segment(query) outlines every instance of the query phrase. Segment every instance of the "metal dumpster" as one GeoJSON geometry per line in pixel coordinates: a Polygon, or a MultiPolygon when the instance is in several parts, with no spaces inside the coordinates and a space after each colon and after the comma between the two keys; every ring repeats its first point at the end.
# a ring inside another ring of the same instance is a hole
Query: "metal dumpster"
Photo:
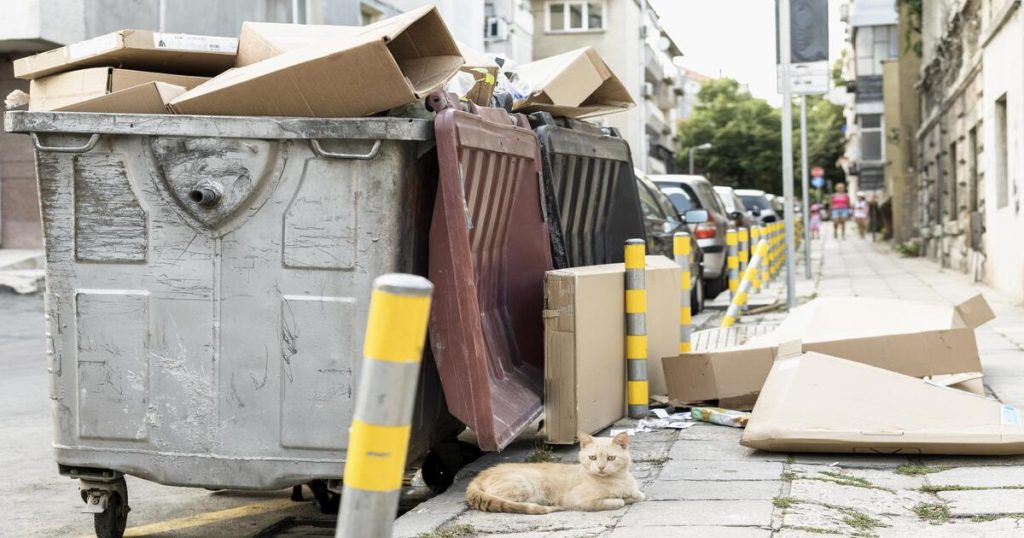
{"type": "MultiPolygon", "coordinates": [[[[61,472],[83,480],[83,496],[102,496],[102,505],[124,498],[122,472],[169,485],[259,489],[281,488],[320,478],[341,478],[372,279],[385,272],[427,273],[427,234],[436,184],[432,122],[412,119],[306,119],[15,112],[5,115],[6,130],[31,134],[35,147],[47,260],[46,321],[55,453],[61,472]]],[[[463,429],[447,410],[435,366],[427,356],[421,379],[409,456],[413,463],[431,446],[463,429]]]]}
{"type": "Polygon", "coordinates": [[[541,190],[539,144],[524,115],[509,114],[502,109],[467,106],[469,111],[459,109],[458,100],[435,93],[427,101],[437,113],[435,122],[439,167],[439,185],[430,232],[430,278],[435,288],[429,336],[451,412],[473,430],[482,450],[501,450],[541,414],[543,387],[543,274],[552,268],[548,230],[545,220],[541,190]]]}
{"type": "Polygon", "coordinates": [[[547,215],[550,229],[552,256],[555,267],[562,268],[623,262],[623,246],[626,239],[646,237],[646,233],[629,146],[614,129],[604,128],[587,122],[565,118],[554,118],[549,113],[540,112],[529,115],[541,147],[547,215]]]}

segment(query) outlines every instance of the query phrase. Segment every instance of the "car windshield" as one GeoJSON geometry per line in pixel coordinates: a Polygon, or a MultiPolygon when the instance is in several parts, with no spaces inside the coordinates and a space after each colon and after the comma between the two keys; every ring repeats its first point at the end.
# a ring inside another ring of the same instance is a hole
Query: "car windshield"
{"type": "Polygon", "coordinates": [[[740,210],[736,206],[736,201],[730,191],[717,189],[714,191],[718,194],[721,201],[725,207],[727,211],[731,213],[740,210]]]}
{"type": "Polygon", "coordinates": [[[694,205],[689,194],[682,189],[677,187],[662,187],[662,191],[669,199],[679,214],[683,214],[690,209],[694,209],[694,205]]]}
{"type": "Polygon", "coordinates": [[[755,209],[762,210],[768,209],[770,205],[765,196],[749,195],[740,195],[741,200],[746,208],[751,210],[755,209]]]}

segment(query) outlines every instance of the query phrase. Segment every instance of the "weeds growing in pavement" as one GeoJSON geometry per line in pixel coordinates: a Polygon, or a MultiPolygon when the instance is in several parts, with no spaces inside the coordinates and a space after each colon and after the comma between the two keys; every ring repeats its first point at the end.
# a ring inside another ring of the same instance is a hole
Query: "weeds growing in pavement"
{"type": "Polygon", "coordinates": [[[840,535],[843,533],[839,531],[834,529],[818,527],[804,526],[788,526],[783,529],[788,530],[800,531],[814,534],[833,535],[840,535]]]}
{"type": "Polygon", "coordinates": [[[995,489],[996,490],[1019,490],[1024,489],[1024,485],[999,486],[995,487],[983,487],[954,485],[925,485],[919,488],[920,491],[926,493],[936,493],[946,491],[962,491],[985,490],[995,489]]]}
{"type": "Polygon", "coordinates": [[[476,532],[473,526],[466,524],[457,524],[455,525],[449,525],[441,528],[429,533],[420,533],[417,538],[459,538],[473,536],[476,532]]]}
{"type": "Polygon", "coordinates": [[[933,524],[941,524],[947,522],[951,516],[947,505],[940,503],[919,503],[913,507],[913,510],[921,520],[927,521],[933,524]]]}
{"type": "Polygon", "coordinates": [[[909,464],[899,465],[895,470],[895,473],[903,475],[908,475],[912,476],[919,475],[925,475],[945,471],[953,468],[949,466],[933,466],[909,464]]]}
{"type": "Polygon", "coordinates": [[[657,465],[662,465],[666,463],[670,460],[670,456],[659,456],[661,457],[656,457],[636,459],[631,460],[634,463],[647,463],[657,465]]]}
{"type": "Polygon", "coordinates": [[[552,452],[550,448],[542,443],[540,443],[535,446],[534,451],[524,460],[529,463],[545,463],[558,461],[552,452]]]}
{"type": "Polygon", "coordinates": [[[977,515],[970,518],[972,522],[985,522],[994,521],[1000,519],[1024,519],[1024,513],[1007,513],[1003,514],[995,514],[977,515]]]}
{"type": "Polygon", "coordinates": [[[797,503],[797,500],[791,497],[786,497],[778,496],[773,499],[773,505],[778,508],[783,509],[787,509],[791,507],[797,503]]]}

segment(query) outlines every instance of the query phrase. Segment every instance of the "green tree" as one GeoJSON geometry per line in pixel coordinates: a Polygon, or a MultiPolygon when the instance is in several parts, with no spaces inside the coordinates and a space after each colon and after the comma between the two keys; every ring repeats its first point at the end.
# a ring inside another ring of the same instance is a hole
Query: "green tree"
{"type": "MultiPolygon", "coordinates": [[[[713,148],[695,153],[696,169],[716,184],[759,189],[778,194],[782,192],[781,113],[764,100],[752,96],[733,79],[720,79],[706,82],[698,95],[700,102],[689,119],[678,126],[681,143],[680,161],[684,171],[688,166],[687,148],[710,142],[713,148]]],[[[843,154],[844,144],[842,107],[834,104],[819,96],[810,96],[808,100],[808,146],[809,166],[823,166],[827,177],[835,182],[845,180],[842,170],[835,164],[843,154]]],[[[795,105],[793,116],[795,192],[800,193],[799,105],[795,105]]]]}

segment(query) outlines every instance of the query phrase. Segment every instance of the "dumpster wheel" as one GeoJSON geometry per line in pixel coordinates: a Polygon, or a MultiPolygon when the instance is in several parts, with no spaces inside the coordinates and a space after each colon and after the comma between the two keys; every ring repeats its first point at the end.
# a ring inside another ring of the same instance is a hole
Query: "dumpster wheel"
{"type": "Polygon", "coordinates": [[[93,513],[94,521],[94,528],[97,538],[123,538],[127,525],[127,519],[130,509],[128,503],[127,487],[122,475],[115,480],[110,482],[98,483],[82,480],[81,485],[82,498],[86,503],[86,507],[83,511],[93,513]]]}

